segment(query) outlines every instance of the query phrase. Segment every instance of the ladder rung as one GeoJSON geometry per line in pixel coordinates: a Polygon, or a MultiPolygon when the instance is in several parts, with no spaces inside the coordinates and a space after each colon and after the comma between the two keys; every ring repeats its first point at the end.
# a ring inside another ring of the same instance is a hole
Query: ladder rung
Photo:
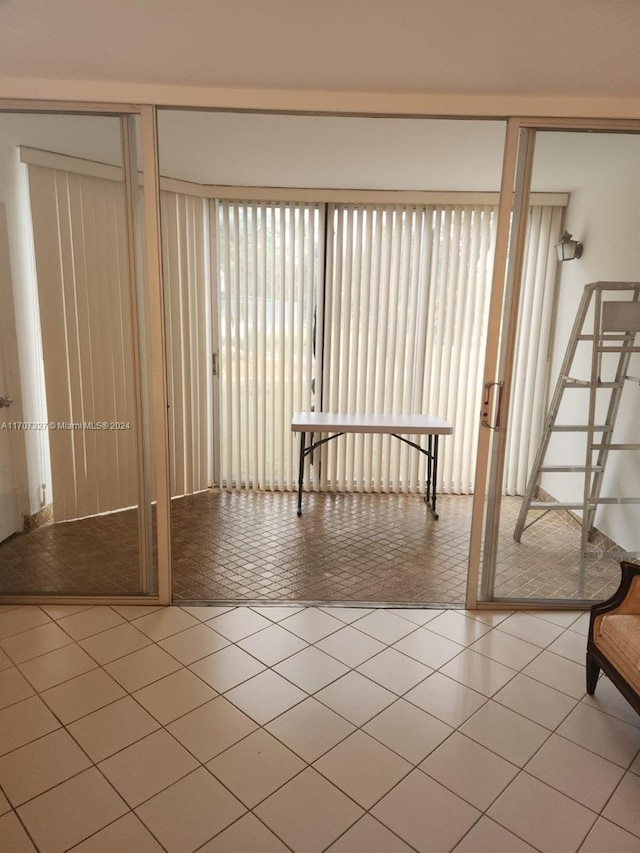
{"type": "Polygon", "coordinates": [[[587,432],[591,431],[596,432],[612,432],[614,426],[610,425],[594,425],[592,428],[587,425],[564,425],[555,425],[548,428],[552,431],[561,432],[587,432]]]}
{"type": "MultiPolygon", "coordinates": [[[[579,466],[563,465],[559,466],[543,466],[539,468],[540,472],[550,473],[569,472],[578,472],[583,473],[587,471],[587,467],[583,465],[579,466]]],[[[605,470],[603,466],[593,465],[590,470],[595,473],[601,473],[605,470]]]]}
{"type": "MultiPolygon", "coordinates": [[[[564,388],[572,388],[589,389],[592,387],[592,383],[588,380],[580,380],[567,377],[563,381],[564,388]]],[[[598,381],[595,386],[596,390],[601,389],[614,389],[621,388],[623,384],[616,382],[606,382],[598,381]]]]}
{"type": "Polygon", "coordinates": [[[621,346],[617,347],[607,346],[597,346],[596,351],[602,353],[635,353],[640,352],[640,346],[627,347],[621,346]]]}
{"type": "Polygon", "coordinates": [[[640,443],[636,443],[622,444],[621,443],[611,444],[596,443],[591,445],[592,450],[600,450],[604,449],[609,450],[640,450],[640,443]]]}
{"type": "MultiPolygon", "coordinates": [[[[584,508],[584,502],[539,501],[531,501],[530,506],[531,509],[542,509],[546,510],[559,509],[574,509],[579,510],[584,508]]],[[[598,498],[587,500],[587,506],[592,507],[598,505],[617,505],[640,504],[640,498],[598,498]]]]}

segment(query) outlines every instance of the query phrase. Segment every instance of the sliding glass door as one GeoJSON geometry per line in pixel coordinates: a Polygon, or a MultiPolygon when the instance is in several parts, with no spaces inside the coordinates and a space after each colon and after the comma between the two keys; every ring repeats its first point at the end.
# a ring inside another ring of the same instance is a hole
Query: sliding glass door
{"type": "Polygon", "coordinates": [[[99,595],[122,596],[154,593],[155,585],[152,513],[153,488],[146,379],[149,361],[144,327],[148,321],[142,270],[142,227],[137,150],[138,120],[134,114],[89,115],[2,113],[0,117],[0,242],[3,248],[0,389],[0,594],[99,595]]]}
{"type": "Polygon", "coordinates": [[[620,558],[634,559],[640,551],[640,483],[638,463],[637,406],[639,322],[632,304],[640,299],[640,253],[635,235],[640,224],[640,135],[596,129],[522,129],[519,162],[496,384],[487,388],[486,424],[492,434],[491,467],[479,596],[481,600],[572,602],[605,598],[618,584],[620,558]],[[528,205],[532,192],[564,193],[546,213],[528,205]],[[533,251],[532,235],[543,228],[549,235],[546,252],[533,251]]]}

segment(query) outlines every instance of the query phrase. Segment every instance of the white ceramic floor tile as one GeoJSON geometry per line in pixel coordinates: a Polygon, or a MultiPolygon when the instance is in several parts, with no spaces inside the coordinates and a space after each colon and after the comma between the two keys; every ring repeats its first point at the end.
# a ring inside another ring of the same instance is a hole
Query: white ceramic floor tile
{"type": "Polygon", "coordinates": [[[314,768],[364,808],[368,809],[411,771],[412,765],[362,731],[357,731],[351,735],[315,762],[314,768]]]}
{"type": "Polygon", "coordinates": [[[488,811],[488,816],[539,850],[552,851],[559,853],[575,853],[591,828],[596,818],[596,814],[536,779],[522,772],[499,798],[488,811]]]}
{"type": "Polygon", "coordinates": [[[15,813],[11,812],[0,817],[0,835],[8,853],[37,853],[37,851],[15,813]]]}
{"type": "Polygon", "coordinates": [[[594,695],[584,694],[583,703],[603,712],[607,713],[629,724],[640,728],[640,716],[608,678],[603,674],[599,680],[594,695]]]}
{"type": "Polygon", "coordinates": [[[197,853],[249,853],[253,851],[261,853],[289,853],[289,848],[285,847],[274,835],[271,831],[252,814],[247,814],[202,847],[197,853]]]}
{"type": "Polygon", "coordinates": [[[216,692],[190,671],[182,669],[148,685],[135,692],[134,696],[162,725],[166,724],[204,704],[216,696],[216,692]]]}
{"type": "Polygon", "coordinates": [[[427,608],[392,608],[388,611],[395,615],[408,620],[414,624],[422,627],[444,612],[444,610],[427,608]]]}
{"type": "Polygon", "coordinates": [[[564,628],[530,614],[519,612],[509,617],[500,624],[500,630],[511,635],[542,648],[547,647],[563,633],[564,628]]]}
{"type": "Polygon", "coordinates": [[[580,702],[558,729],[557,733],[612,762],[627,768],[640,748],[640,730],[580,702]]]}
{"type": "Polygon", "coordinates": [[[533,757],[526,766],[525,771],[594,811],[601,811],[623,776],[625,771],[620,767],[569,741],[564,738],[554,734],[533,757]]]}
{"type": "Polygon", "coordinates": [[[252,606],[251,609],[255,612],[272,622],[277,623],[286,618],[302,610],[302,607],[294,605],[292,606],[252,606]]]}
{"type": "Polygon", "coordinates": [[[180,609],[192,616],[201,622],[206,622],[234,608],[230,606],[219,606],[201,605],[187,606],[181,605],[180,609]]]}
{"type": "Polygon", "coordinates": [[[589,617],[589,613],[580,611],[535,611],[534,615],[539,618],[561,627],[562,628],[567,628],[571,626],[583,616],[589,617]]]}
{"type": "Polygon", "coordinates": [[[156,730],[158,726],[157,721],[134,700],[129,695],[76,721],[68,726],[68,730],[94,762],[100,761],[156,730]]]}
{"type": "Polygon", "coordinates": [[[314,770],[309,768],[288,783],[255,809],[256,815],[270,827],[277,836],[298,853],[320,853],[337,838],[363,814],[362,809],[314,770]]]}
{"type": "Polygon", "coordinates": [[[62,683],[89,671],[97,668],[97,662],[75,643],[29,660],[19,665],[20,669],[36,690],[42,691],[62,683]]]}
{"type": "Polygon", "coordinates": [[[14,806],[18,806],[91,766],[91,762],[65,730],[59,729],[0,758],[0,783],[14,806]]]}
{"type": "Polygon", "coordinates": [[[471,829],[458,845],[454,849],[453,853],[537,853],[534,848],[524,842],[486,816],[483,816],[471,829]]]}
{"type": "Polygon", "coordinates": [[[207,768],[240,800],[248,807],[252,808],[265,799],[305,768],[305,763],[266,731],[259,729],[222,753],[207,764],[207,768]]]}
{"type": "Polygon", "coordinates": [[[460,728],[461,732],[521,768],[534,754],[549,736],[548,730],[493,701],[489,701],[460,728]]]}
{"type": "Polygon", "coordinates": [[[309,643],[314,643],[330,635],[344,626],[344,622],[324,610],[316,608],[305,608],[305,609],[283,620],[279,624],[284,628],[309,643]]]}
{"type": "Polygon", "coordinates": [[[364,730],[373,737],[413,764],[420,762],[451,734],[454,729],[403,699],[399,699],[371,720],[364,726],[364,730]]]}
{"type": "Polygon", "coordinates": [[[0,642],[0,646],[10,657],[14,663],[19,663],[69,644],[73,639],[54,622],[47,623],[18,634],[6,638],[0,642]]]}
{"type": "Polygon", "coordinates": [[[42,698],[56,715],[65,725],[102,707],[124,696],[126,692],[108,674],[100,669],[91,671],[44,691],[41,695],[42,698]]]}
{"type": "Polygon", "coordinates": [[[350,626],[347,626],[318,642],[315,646],[350,667],[356,667],[386,648],[384,644],[366,634],[350,626]]]}
{"type": "Polygon", "coordinates": [[[36,694],[29,683],[24,677],[18,668],[11,667],[0,671],[0,708],[6,707],[36,694]]]}
{"type": "Polygon", "coordinates": [[[197,625],[159,641],[158,645],[182,663],[188,665],[228,646],[230,641],[214,630],[207,623],[197,625]]]}
{"type": "Polygon", "coordinates": [[[448,853],[465,834],[480,816],[478,811],[420,771],[415,770],[403,780],[380,802],[372,809],[372,815],[421,853],[448,853]]]}
{"type": "Polygon", "coordinates": [[[138,815],[163,846],[172,853],[191,853],[225,828],[243,814],[245,809],[206,769],[200,768],[137,808],[138,815]]]}
{"type": "Polygon", "coordinates": [[[87,609],[92,606],[90,604],[74,605],[41,604],[40,609],[44,611],[51,619],[56,620],[60,619],[87,609]]]}
{"type": "Polygon", "coordinates": [[[532,661],[541,652],[541,648],[504,632],[498,627],[493,630],[477,641],[470,647],[473,651],[477,652],[497,662],[515,669],[520,669],[532,661]]]}
{"type": "Polygon", "coordinates": [[[640,841],[637,836],[631,834],[600,816],[580,849],[580,853],[604,853],[610,851],[617,853],[638,853],[640,849],[640,841]]]}
{"type": "Polygon", "coordinates": [[[537,680],[576,699],[580,699],[584,696],[586,691],[585,670],[584,661],[581,665],[548,651],[544,651],[522,670],[524,674],[537,680]]]}
{"type": "Polygon", "coordinates": [[[393,644],[415,630],[415,625],[407,620],[384,609],[377,609],[372,612],[357,622],[357,629],[388,645],[393,644]]]}
{"type": "Polygon", "coordinates": [[[581,614],[569,627],[570,630],[580,634],[586,638],[590,623],[590,613],[588,611],[581,614]]]}
{"type": "Polygon", "coordinates": [[[238,642],[237,645],[268,666],[271,666],[289,657],[307,646],[306,642],[278,625],[271,626],[238,642]]]}
{"type": "Polygon", "coordinates": [[[172,737],[165,730],[160,730],[137,742],[100,763],[100,769],[119,793],[131,807],[135,807],[193,771],[198,767],[198,761],[172,737]]]}
{"type": "Polygon", "coordinates": [[[256,729],[256,724],[249,718],[223,697],[218,697],[169,725],[168,730],[201,762],[208,761],[249,734],[256,729]]]}
{"type": "Polygon", "coordinates": [[[357,726],[361,726],[386,707],[396,700],[397,696],[356,672],[350,672],[317,693],[316,698],[324,704],[357,726]]]}
{"type": "Polygon", "coordinates": [[[466,649],[441,668],[441,673],[463,684],[467,687],[488,697],[492,696],[508,683],[517,674],[515,670],[490,658],[476,652],[471,649],[466,649]]]}
{"type": "Polygon", "coordinates": [[[586,638],[580,634],[570,630],[567,630],[557,639],[547,647],[549,651],[569,659],[580,665],[584,665],[586,650],[586,638]]]}
{"type": "Polygon", "coordinates": [[[490,626],[478,620],[472,619],[458,611],[448,610],[428,622],[429,630],[466,647],[477,640],[491,630],[490,626]]]}
{"type": "Polygon", "coordinates": [[[509,762],[458,732],[454,732],[447,740],[427,757],[420,765],[420,769],[441,784],[480,810],[485,811],[496,798],[518,774],[518,768],[509,762]]]}
{"type": "Polygon", "coordinates": [[[640,777],[635,774],[627,773],[618,786],[603,812],[603,816],[640,838],[640,777]]]}
{"type": "Polygon", "coordinates": [[[308,693],[314,693],[337,679],[349,671],[347,666],[315,647],[310,647],[299,652],[273,667],[275,671],[308,693]]]}
{"type": "Polygon", "coordinates": [[[487,697],[440,673],[436,672],[427,679],[407,693],[404,698],[439,719],[454,727],[458,727],[481,707],[487,701],[487,697]]]}
{"type": "Polygon", "coordinates": [[[234,645],[230,645],[198,661],[190,666],[190,670],[212,687],[220,694],[238,685],[264,670],[265,666],[249,654],[234,645]]]}
{"type": "Polygon", "coordinates": [[[512,614],[512,611],[507,611],[499,610],[495,611],[483,610],[475,610],[471,611],[467,610],[460,611],[470,618],[472,618],[482,622],[492,627],[496,627],[500,624],[512,614]]]}
{"type": "Polygon", "coordinates": [[[166,610],[167,608],[161,605],[112,605],[112,609],[114,610],[127,621],[132,621],[141,617],[152,613],[166,610]]]}
{"type": "Polygon", "coordinates": [[[425,679],[432,673],[431,669],[418,661],[391,648],[390,647],[358,667],[359,672],[382,686],[398,695],[402,695],[425,679]]]}
{"type": "Polygon", "coordinates": [[[135,691],[179,670],[181,666],[174,658],[155,645],[151,645],[104,666],[105,670],[129,692],[135,691]]]}
{"type": "Polygon", "coordinates": [[[235,642],[256,633],[261,630],[266,628],[273,624],[270,620],[246,607],[238,607],[207,622],[207,625],[229,640],[235,642]]]}
{"type": "Polygon", "coordinates": [[[352,724],[313,698],[308,698],[271,722],[265,728],[305,760],[310,763],[326,752],[351,733],[354,729],[352,724]]]}
{"type": "Polygon", "coordinates": [[[411,853],[412,849],[378,821],[369,815],[365,815],[329,848],[327,853],[365,853],[411,853]]]}
{"type": "Polygon", "coordinates": [[[576,706],[576,700],[525,675],[519,674],[494,696],[494,700],[549,729],[554,730],[571,711],[576,706]]]}
{"type": "Polygon", "coordinates": [[[110,607],[106,606],[95,606],[58,620],[58,625],[75,640],[80,640],[124,623],[125,620],[110,607]]]}
{"type": "Polygon", "coordinates": [[[62,853],[118,818],[128,810],[126,805],[96,768],[91,768],[26,803],[18,809],[18,813],[41,853],[62,853]]]}
{"type": "Polygon", "coordinates": [[[129,851],[137,853],[164,853],[162,848],[134,814],[128,813],[86,840],[79,845],[73,848],[73,853],[111,853],[129,851]]]}
{"type": "Polygon", "coordinates": [[[236,687],[226,693],[226,698],[262,726],[306,698],[306,694],[281,676],[274,672],[267,670],[236,687]]]}
{"type": "Polygon", "coordinates": [[[350,624],[362,618],[372,612],[372,608],[348,607],[344,607],[336,606],[332,607],[331,606],[318,608],[321,610],[338,619],[346,624],[350,624]]]}
{"type": "Polygon", "coordinates": [[[48,615],[39,608],[34,606],[25,606],[16,608],[0,613],[0,639],[2,639],[33,628],[51,621],[48,615]]]}
{"type": "Polygon", "coordinates": [[[153,640],[157,642],[179,632],[199,624],[198,620],[181,608],[172,606],[153,611],[135,619],[134,626],[153,640]]]}
{"type": "Polygon", "coordinates": [[[132,625],[126,621],[125,623],[80,641],[79,645],[95,659],[99,664],[105,664],[150,645],[150,639],[132,625]]]}
{"type": "Polygon", "coordinates": [[[0,710],[0,755],[3,755],[40,737],[60,728],[60,723],[45,704],[37,695],[19,703],[0,710]]]}
{"type": "Polygon", "coordinates": [[[393,645],[395,649],[417,660],[433,669],[438,669],[450,660],[463,651],[464,647],[428,630],[428,623],[426,628],[419,628],[393,645]]]}

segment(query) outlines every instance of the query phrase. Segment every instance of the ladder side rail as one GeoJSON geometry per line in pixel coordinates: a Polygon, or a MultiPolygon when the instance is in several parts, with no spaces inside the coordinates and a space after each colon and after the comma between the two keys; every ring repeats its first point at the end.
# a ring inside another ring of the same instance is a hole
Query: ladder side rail
{"type": "Polygon", "coordinates": [[[594,285],[587,285],[581,298],[567,346],[556,385],[545,420],[540,441],[526,488],[513,536],[515,541],[519,542],[524,529],[529,508],[537,490],[539,483],[542,463],[547,451],[552,429],[556,420],[565,386],[565,382],[568,376],[575,356],[580,334],[584,324],[594,289],[594,285]]]}
{"type": "MultiPolygon", "coordinates": [[[[595,463],[590,495],[591,499],[596,500],[600,497],[609,450],[613,442],[614,426],[616,422],[625,380],[627,374],[632,353],[635,349],[635,334],[625,337],[619,357],[614,383],[614,387],[611,392],[605,423],[612,426],[611,430],[603,433],[595,463]]],[[[595,509],[592,504],[589,521],[588,538],[592,538],[595,528],[595,509]]],[[[631,302],[637,302],[640,297],[640,285],[636,285],[631,302]]]]}

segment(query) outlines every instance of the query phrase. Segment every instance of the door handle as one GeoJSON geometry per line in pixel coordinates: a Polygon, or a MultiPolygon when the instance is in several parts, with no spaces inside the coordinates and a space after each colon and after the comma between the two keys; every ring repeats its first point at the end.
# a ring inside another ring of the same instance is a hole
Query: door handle
{"type": "Polygon", "coordinates": [[[482,405],[481,425],[487,428],[497,431],[500,429],[502,398],[504,383],[495,381],[485,383],[482,405]],[[498,398],[497,405],[495,409],[495,424],[489,422],[492,391],[493,386],[498,386],[498,398]]]}
{"type": "Polygon", "coordinates": [[[7,396],[1,396],[0,399],[0,408],[7,408],[11,406],[13,402],[13,400],[7,396]]]}

